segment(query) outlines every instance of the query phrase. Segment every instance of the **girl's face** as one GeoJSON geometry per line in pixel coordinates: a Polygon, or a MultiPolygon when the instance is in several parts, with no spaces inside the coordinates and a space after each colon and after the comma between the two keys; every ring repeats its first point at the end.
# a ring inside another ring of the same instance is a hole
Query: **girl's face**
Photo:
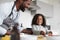
{"type": "Polygon", "coordinates": [[[43,21],[42,15],[41,17],[40,15],[37,19],[37,23],[38,25],[42,25],[43,21]]]}

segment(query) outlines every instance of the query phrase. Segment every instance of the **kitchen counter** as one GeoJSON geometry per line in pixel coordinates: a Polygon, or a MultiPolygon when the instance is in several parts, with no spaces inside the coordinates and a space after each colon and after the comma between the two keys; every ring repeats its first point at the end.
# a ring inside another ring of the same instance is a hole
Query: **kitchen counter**
{"type": "MultiPolygon", "coordinates": [[[[21,33],[20,38],[21,36],[20,40],[37,40],[38,35],[32,35],[21,33]]],[[[60,40],[60,35],[56,35],[54,36],[46,36],[47,40],[60,40]]]]}

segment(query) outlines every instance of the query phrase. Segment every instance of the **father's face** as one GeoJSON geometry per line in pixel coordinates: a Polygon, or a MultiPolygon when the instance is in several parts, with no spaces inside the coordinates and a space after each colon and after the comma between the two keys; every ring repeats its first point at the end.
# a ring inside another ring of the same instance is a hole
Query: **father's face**
{"type": "Polygon", "coordinates": [[[28,0],[22,1],[24,0],[18,0],[22,3],[21,4],[19,9],[23,11],[25,11],[25,8],[29,8],[31,1],[32,0],[28,0]]]}
{"type": "Polygon", "coordinates": [[[24,6],[25,8],[29,8],[31,1],[32,0],[28,0],[24,2],[24,6]]]}
{"type": "Polygon", "coordinates": [[[22,0],[16,0],[20,3],[22,3],[24,1],[22,0]]]}

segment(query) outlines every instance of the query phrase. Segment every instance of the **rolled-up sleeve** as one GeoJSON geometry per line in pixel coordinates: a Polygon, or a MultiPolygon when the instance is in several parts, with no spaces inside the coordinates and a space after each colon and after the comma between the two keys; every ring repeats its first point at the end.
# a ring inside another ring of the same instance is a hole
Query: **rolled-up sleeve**
{"type": "Polygon", "coordinates": [[[6,33],[8,31],[0,26],[0,35],[5,35],[6,33]]]}

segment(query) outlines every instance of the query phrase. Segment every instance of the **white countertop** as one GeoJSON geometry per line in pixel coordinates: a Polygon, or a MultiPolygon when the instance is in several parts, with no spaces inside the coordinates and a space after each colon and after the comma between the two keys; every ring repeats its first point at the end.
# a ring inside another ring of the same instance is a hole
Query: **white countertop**
{"type": "MultiPolygon", "coordinates": [[[[22,33],[20,35],[21,38],[19,39],[24,40],[37,40],[37,36],[39,35],[30,35],[22,33]]],[[[60,36],[50,36],[52,37],[47,36],[47,38],[46,36],[47,40],[60,40],[60,36]]]]}
{"type": "Polygon", "coordinates": [[[37,40],[37,36],[35,35],[31,35],[25,34],[21,34],[20,36],[21,38],[19,39],[24,40],[37,40]]]}

